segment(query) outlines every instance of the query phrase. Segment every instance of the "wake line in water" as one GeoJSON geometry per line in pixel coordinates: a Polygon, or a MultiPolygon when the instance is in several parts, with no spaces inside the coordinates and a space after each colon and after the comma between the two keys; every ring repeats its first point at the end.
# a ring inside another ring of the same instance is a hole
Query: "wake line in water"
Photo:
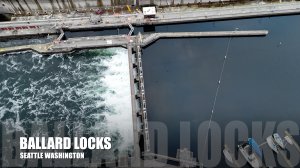
{"type": "Polygon", "coordinates": [[[11,123],[20,131],[27,133],[27,125],[31,123],[47,123],[59,121],[64,121],[69,130],[85,127],[85,132],[97,135],[108,134],[113,137],[114,141],[118,144],[116,148],[121,151],[132,147],[133,141],[130,92],[129,73],[128,69],[127,50],[119,48],[112,48],[103,50],[87,50],[69,54],[54,54],[48,57],[43,56],[35,53],[27,52],[14,53],[0,57],[0,115],[2,123],[11,123]],[[72,123],[80,121],[82,125],[75,125],[72,123]]]}

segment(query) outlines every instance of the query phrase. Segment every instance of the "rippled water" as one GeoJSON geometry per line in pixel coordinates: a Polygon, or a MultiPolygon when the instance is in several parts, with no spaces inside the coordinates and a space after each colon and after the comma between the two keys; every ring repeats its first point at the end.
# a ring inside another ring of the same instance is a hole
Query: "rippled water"
{"type": "Polygon", "coordinates": [[[46,123],[50,125],[56,122],[64,122],[67,130],[67,136],[71,136],[74,127],[79,127],[83,128],[86,135],[107,135],[112,137],[114,150],[124,150],[132,147],[133,136],[132,128],[130,90],[128,68],[127,50],[120,48],[112,48],[110,49],[86,50],[69,54],[56,54],[45,56],[36,53],[28,52],[6,54],[0,56],[0,115],[2,123],[11,123],[16,126],[11,131],[17,130],[21,131],[25,134],[30,135],[30,129],[32,124],[37,123],[46,123]]]}
{"type": "MultiPolygon", "coordinates": [[[[259,122],[264,126],[268,122],[280,123],[286,121],[292,121],[299,126],[300,110],[300,92],[299,88],[300,82],[299,78],[300,74],[299,58],[300,48],[299,41],[300,15],[293,15],[289,16],[270,17],[196,23],[161,26],[156,27],[157,31],[164,32],[183,31],[211,31],[234,30],[268,30],[269,34],[265,37],[248,37],[232,38],[220,88],[212,120],[219,124],[222,137],[212,138],[223,141],[226,135],[225,129],[228,123],[235,121],[241,121],[246,125],[249,131],[247,135],[256,139],[258,143],[262,143],[265,139],[259,139],[258,131],[252,128],[253,122],[259,122]]],[[[210,119],[215,94],[229,38],[202,38],[184,39],[160,39],[144,50],[142,58],[147,104],[148,120],[162,123],[166,126],[168,133],[168,156],[176,157],[177,150],[181,144],[181,136],[186,134],[181,132],[180,127],[181,122],[188,122],[190,126],[190,137],[185,138],[189,148],[197,159],[201,160],[199,147],[207,134],[197,132],[202,123],[210,119]]],[[[219,167],[229,167],[226,163],[220,162],[219,167]]],[[[241,142],[236,142],[237,144],[230,147],[232,151],[236,149],[236,145],[241,142]]],[[[221,143],[219,155],[224,143],[221,143]]],[[[278,131],[276,126],[274,132],[278,131]]],[[[298,137],[295,137],[300,142],[298,137]]]]}

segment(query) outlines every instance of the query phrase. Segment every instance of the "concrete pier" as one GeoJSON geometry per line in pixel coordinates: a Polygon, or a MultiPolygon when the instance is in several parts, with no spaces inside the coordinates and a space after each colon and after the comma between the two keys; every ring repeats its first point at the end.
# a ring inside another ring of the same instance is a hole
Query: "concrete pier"
{"type": "Polygon", "coordinates": [[[141,130],[142,128],[141,133],[143,134],[144,140],[144,150],[148,152],[150,151],[150,139],[148,129],[148,125],[147,110],[145,94],[144,79],[143,72],[141,54],[142,56],[141,50],[141,46],[138,44],[141,42],[141,38],[138,38],[137,41],[138,45],[136,47],[136,58],[135,56],[136,62],[136,66],[137,74],[136,79],[138,87],[138,93],[136,93],[136,97],[138,98],[139,110],[137,114],[139,117],[141,121],[142,125],[141,130]]]}
{"type": "Polygon", "coordinates": [[[264,36],[268,34],[268,31],[266,30],[258,30],[254,31],[225,31],[205,32],[186,32],[166,33],[154,33],[150,35],[144,37],[142,42],[142,46],[146,46],[154,42],[159,39],[164,38],[190,38],[209,37],[233,37],[252,36],[264,36]]]}
{"type": "Polygon", "coordinates": [[[161,38],[189,38],[212,37],[224,37],[259,36],[264,36],[268,34],[268,31],[264,30],[254,30],[252,31],[225,31],[203,32],[184,32],[162,33],[155,33],[146,35],[130,36],[124,35],[102,36],[89,37],[73,38],[63,41],[55,41],[51,43],[19,46],[10,47],[4,48],[0,48],[0,53],[5,53],[21,51],[30,50],[43,54],[70,52],[75,50],[84,49],[96,48],[117,47],[122,47],[126,48],[130,44],[131,46],[135,46],[140,45],[141,47],[145,47],[152,43],[161,38]],[[141,38],[139,44],[137,44],[137,38],[141,38]]]}
{"type": "Polygon", "coordinates": [[[135,82],[134,72],[135,70],[133,66],[135,57],[133,53],[133,49],[131,45],[129,44],[127,47],[128,53],[129,69],[130,79],[131,97],[132,114],[133,128],[134,152],[133,156],[132,165],[134,167],[138,167],[140,164],[140,157],[138,157],[142,154],[140,152],[139,139],[140,127],[138,122],[136,121],[139,119],[137,115],[138,109],[136,102],[136,98],[135,97],[136,93],[135,88],[135,82]]]}

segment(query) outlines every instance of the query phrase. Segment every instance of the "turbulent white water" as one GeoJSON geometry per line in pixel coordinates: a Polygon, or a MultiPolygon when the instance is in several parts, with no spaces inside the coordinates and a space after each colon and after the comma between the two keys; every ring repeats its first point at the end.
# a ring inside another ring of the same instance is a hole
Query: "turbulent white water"
{"type": "Polygon", "coordinates": [[[116,49],[116,55],[110,60],[104,60],[103,63],[106,66],[111,67],[104,72],[104,77],[103,82],[106,87],[110,89],[103,94],[104,99],[104,103],[113,108],[116,114],[105,113],[107,120],[107,125],[112,125],[110,128],[111,131],[119,131],[123,138],[125,137],[120,149],[123,149],[128,146],[133,144],[133,135],[132,116],[130,115],[132,110],[131,104],[131,100],[129,72],[129,67],[128,63],[127,50],[121,49],[116,49]]]}
{"type": "Polygon", "coordinates": [[[43,56],[39,54],[28,52],[16,53],[0,56],[0,115],[2,123],[12,123],[14,128],[28,134],[29,125],[35,123],[44,123],[65,122],[70,136],[73,129],[83,129],[85,134],[101,136],[105,135],[112,136],[114,149],[121,151],[131,149],[133,144],[133,133],[129,74],[127,50],[120,48],[110,48],[112,49],[91,50],[87,50],[69,54],[56,54],[49,56],[43,56]]]}

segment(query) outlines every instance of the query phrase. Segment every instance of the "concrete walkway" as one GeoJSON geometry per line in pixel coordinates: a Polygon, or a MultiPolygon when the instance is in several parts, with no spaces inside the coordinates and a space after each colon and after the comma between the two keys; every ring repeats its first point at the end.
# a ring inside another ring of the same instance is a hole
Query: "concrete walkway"
{"type": "Polygon", "coordinates": [[[81,49],[99,48],[114,47],[126,47],[130,44],[132,46],[139,45],[144,47],[152,43],[161,38],[188,38],[211,37],[227,37],[250,36],[264,36],[268,34],[268,31],[264,30],[255,30],[253,31],[226,31],[204,32],[184,32],[162,33],[155,33],[146,35],[130,36],[124,35],[102,36],[89,37],[73,38],[63,41],[56,41],[51,43],[30,45],[17,46],[4,48],[0,48],[0,54],[3,53],[16,52],[20,51],[31,50],[44,54],[70,52],[74,50],[81,49]],[[141,41],[136,39],[141,38],[141,41]]]}
{"type": "Polygon", "coordinates": [[[295,14],[300,13],[300,2],[287,2],[285,3],[263,4],[252,4],[241,6],[224,7],[214,8],[185,8],[176,10],[168,11],[168,9],[157,13],[156,18],[148,19],[144,19],[143,13],[139,13],[120,15],[116,15],[104,16],[96,15],[89,17],[83,17],[55,19],[50,18],[39,20],[16,21],[8,22],[0,22],[0,28],[4,29],[9,28],[14,30],[6,30],[0,31],[0,38],[5,38],[12,37],[16,35],[20,36],[25,35],[51,34],[55,33],[59,34],[59,29],[63,28],[65,30],[76,30],[101,29],[116,27],[128,27],[128,22],[134,26],[167,24],[213,20],[233,19],[266,16],[270,16],[288,14],[295,14]],[[16,31],[15,27],[25,26],[34,26],[38,28],[17,30],[16,31]]]}

